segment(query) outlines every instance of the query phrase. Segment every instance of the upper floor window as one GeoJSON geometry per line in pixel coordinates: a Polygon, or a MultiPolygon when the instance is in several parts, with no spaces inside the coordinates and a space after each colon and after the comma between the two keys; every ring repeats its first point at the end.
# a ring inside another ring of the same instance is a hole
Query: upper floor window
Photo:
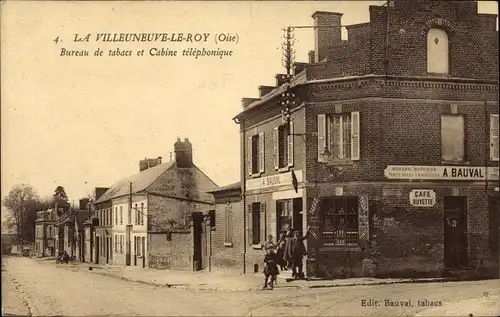
{"type": "Polygon", "coordinates": [[[360,152],[360,137],[359,116],[359,112],[345,113],[347,114],[318,115],[318,160],[322,163],[325,159],[325,155],[331,160],[359,160],[360,152]]]}
{"type": "Polygon", "coordinates": [[[115,225],[118,225],[118,207],[115,207],[115,225]]]}
{"type": "Polygon", "coordinates": [[[141,207],[139,219],[139,223],[140,225],[144,225],[144,203],[141,203],[141,207]]]}
{"type": "Polygon", "coordinates": [[[293,166],[294,152],[293,145],[294,147],[293,131],[294,123],[290,121],[290,129],[288,129],[288,125],[284,124],[274,128],[273,142],[274,144],[274,165],[275,169],[281,169],[293,166]]]}
{"type": "Polygon", "coordinates": [[[248,148],[249,158],[248,165],[249,175],[257,174],[265,172],[264,171],[264,133],[260,133],[249,137],[248,143],[248,148]]]}
{"type": "Polygon", "coordinates": [[[135,217],[135,225],[139,225],[140,224],[139,221],[139,217],[138,204],[136,204],[134,205],[135,217]]]}
{"type": "Polygon", "coordinates": [[[123,209],[122,207],[124,206],[120,206],[120,225],[124,224],[123,223],[123,209]]]}
{"type": "Polygon", "coordinates": [[[427,34],[427,73],[449,74],[449,43],[448,36],[445,30],[438,28],[431,28],[427,34]]]}
{"type": "Polygon", "coordinates": [[[447,161],[463,161],[465,157],[465,146],[464,123],[464,117],[460,115],[441,115],[441,140],[442,156],[442,160],[447,161]]]}

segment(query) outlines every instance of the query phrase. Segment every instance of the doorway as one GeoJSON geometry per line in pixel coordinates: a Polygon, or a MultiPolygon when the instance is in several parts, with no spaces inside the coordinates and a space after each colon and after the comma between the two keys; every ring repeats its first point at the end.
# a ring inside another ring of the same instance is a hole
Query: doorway
{"type": "Polygon", "coordinates": [[[192,216],[193,218],[193,229],[194,235],[193,240],[194,238],[193,249],[193,270],[197,271],[202,269],[202,239],[203,227],[202,229],[203,221],[203,214],[200,212],[194,212],[192,216]]]}
{"type": "Polygon", "coordinates": [[[444,196],[444,263],[446,269],[454,269],[466,267],[468,264],[468,252],[467,229],[467,196],[444,196]]]}
{"type": "Polygon", "coordinates": [[[292,203],[293,207],[293,212],[292,216],[293,226],[294,229],[299,231],[302,235],[304,234],[303,229],[303,210],[302,212],[303,207],[302,202],[302,198],[295,198],[292,203]]]}

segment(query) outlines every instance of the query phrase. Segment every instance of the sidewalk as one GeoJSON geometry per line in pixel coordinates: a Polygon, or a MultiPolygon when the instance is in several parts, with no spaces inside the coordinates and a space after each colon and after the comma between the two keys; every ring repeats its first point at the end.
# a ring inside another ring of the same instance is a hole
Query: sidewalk
{"type": "Polygon", "coordinates": [[[492,295],[484,296],[480,298],[471,299],[447,304],[441,307],[438,307],[422,311],[416,315],[417,317],[430,316],[469,316],[473,317],[486,316],[500,316],[500,309],[499,296],[493,293],[492,295]]]}
{"type": "MultiPolygon", "coordinates": [[[[262,273],[250,274],[240,274],[220,272],[196,271],[181,271],[159,270],[129,266],[115,266],[80,263],[80,265],[90,272],[96,274],[118,278],[129,281],[137,282],[162,287],[201,290],[234,291],[242,291],[257,290],[261,289],[264,277],[262,273]],[[92,270],[88,270],[91,265],[92,270]]],[[[286,272],[281,272],[282,278],[278,278],[278,283],[275,287],[276,289],[295,288],[305,289],[335,287],[365,285],[373,285],[403,283],[421,283],[442,282],[447,280],[441,278],[427,279],[412,279],[408,278],[388,279],[366,278],[355,278],[331,280],[298,280],[287,282],[286,272]]]]}

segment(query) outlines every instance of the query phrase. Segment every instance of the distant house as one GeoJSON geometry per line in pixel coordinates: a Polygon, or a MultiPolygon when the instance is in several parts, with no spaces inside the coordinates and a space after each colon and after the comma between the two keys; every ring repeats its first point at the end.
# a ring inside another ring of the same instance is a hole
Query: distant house
{"type": "Polygon", "coordinates": [[[3,255],[7,255],[11,253],[12,249],[13,246],[18,244],[17,234],[7,233],[2,233],[1,235],[2,249],[2,253],[3,255]]]}
{"type": "Polygon", "coordinates": [[[184,142],[178,139],[174,146],[176,159],[162,164],[161,158],[144,160],[139,163],[139,173],[118,181],[95,202],[95,215],[99,220],[99,226],[96,230],[95,247],[97,256],[94,262],[160,268],[191,268],[196,261],[198,267],[202,264],[201,257],[202,238],[197,234],[193,234],[193,214],[195,215],[194,226],[200,226],[204,214],[208,215],[214,208],[214,198],[206,192],[214,189],[218,186],[193,163],[192,146],[187,138],[184,142]]]}
{"type": "Polygon", "coordinates": [[[56,253],[56,225],[59,217],[55,209],[49,209],[45,211],[41,211],[37,212],[37,218],[35,221],[35,239],[34,254],[41,257],[46,256],[54,256],[56,253]]]}

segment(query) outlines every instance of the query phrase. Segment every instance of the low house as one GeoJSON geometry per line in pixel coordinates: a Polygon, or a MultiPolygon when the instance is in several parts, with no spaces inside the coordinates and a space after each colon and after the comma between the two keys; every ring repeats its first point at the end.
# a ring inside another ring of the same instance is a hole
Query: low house
{"type": "Polygon", "coordinates": [[[244,240],[245,234],[242,214],[243,210],[241,195],[241,182],[228,185],[218,188],[209,192],[214,196],[215,204],[215,226],[216,230],[212,232],[211,239],[211,268],[215,270],[224,271],[243,272],[244,268],[243,266],[244,240]]]}
{"type": "Polygon", "coordinates": [[[182,142],[179,138],[174,145],[175,159],[168,162],[162,162],[161,157],[157,159],[147,159],[139,163],[139,173],[118,181],[95,202],[95,215],[99,220],[99,226],[96,230],[95,248],[97,257],[93,261],[118,265],[129,265],[158,268],[191,268],[194,262],[197,269],[203,268],[204,262],[202,258],[204,241],[202,233],[203,217],[215,208],[213,196],[205,192],[218,188],[216,184],[193,163],[192,145],[187,138],[182,142]]]}

